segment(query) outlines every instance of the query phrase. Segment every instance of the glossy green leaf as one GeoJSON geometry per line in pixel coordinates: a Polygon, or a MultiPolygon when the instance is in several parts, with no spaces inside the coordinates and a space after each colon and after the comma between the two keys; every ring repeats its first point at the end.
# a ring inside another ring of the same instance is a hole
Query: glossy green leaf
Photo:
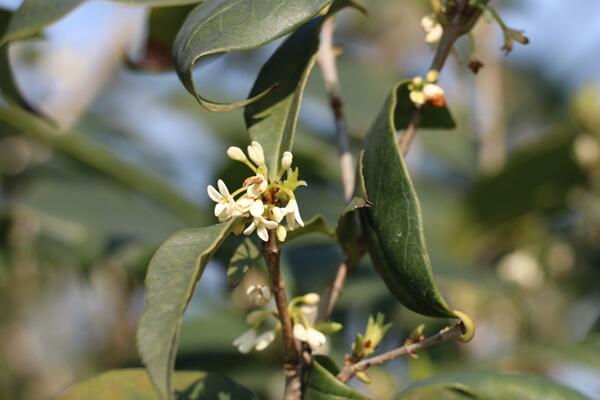
{"type": "Polygon", "coordinates": [[[288,232],[286,239],[286,242],[289,242],[300,237],[313,233],[319,233],[334,238],[335,234],[334,230],[330,227],[322,216],[316,216],[305,222],[304,226],[288,232]]]}
{"type": "Polygon", "coordinates": [[[423,225],[419,201],[405,163],[396,143],[396,127],[397,114],[406,111],[398,108],[398,98],[402,91],[403,83],[389,97],[380,114],[371,127],[365,139],[362,160],[362,175],[367,198],[372,206],[359,209],[361,220],[367,241],[368,249],[375,267],[390,290],[400,302],[413,311],[425,315],[435,317],[455,317],[441,296],[434,282],[430,262],[423,231],[423,225]]]}
{"type": "Polygon", "coordinates": [[[353,389],[340,381],[335,376],[331,371],[316,360],[313,360],[304,397],[305,400],[367,400],[367,397],[357,392],[353,389]]]}
{"type": "MultiPolygon", "coordinates": [[[[427,103],[420,108],[421,118],[418,126],[421,128],[432,129],[451,129],[455,128],[455,122],[447,107],[437,107],[427,103]]],[[[410,82],[407,81],[400,84],[396,89],[396,97],[397,101],[396,110],[394,116],[394,123],[397,130],[404,129],[410,124],[413,115],[417,110],[417,108],[408,95],[410,92],[408,88],[410,82]]]]}
{"type": "Polygon", "coordinates": [[[452,399],[466,399],[475,398],[483,400],[582,400],[586,400],[586,397],[571,389],[546,378],[537,375],[479,372],[450,375],[442,377],[437,377],[427,381],[417,383],[399,396],[397,400],[406,400],[437,399],[441,400],[452,399]],[[438,393],[438,397],[431,397],[432,393],[438,393]],[[457,393],[462,395],[456,398],[457,393]],[[454,397],[447,396],[454,395],[454,397]]]}
{"type": "Polygon", "coordinates": [[[319,35],[323,17],[319,17],[303,26],[291,35],[277,50],[262,68],[248,98],[260,97],[246,107],[244,114],[250,137],[260,143],[265,151],[266,162],[271,178],[274,178],[279,170],[281,157],[285,151],[291,151],[293,144],[302,99],[307,80],[315,61],[315,56],[319,46],[319,35]],[[269,93],[260,99],[261,93],[269,93]]]}
{"type": "Polygon", "coordinates": [[[194,9],[185,22],[176,39],[174,51],[176,69],[181,80],[189,92],[196,97],[202,106],[212,111],[228,111],[246,106],[269,92],[273,87],[269,88],[256,96],[245,101],[229,104],[218,103],[205,98],[200,94],[193,77],[193,67],[200,60],[209,56],[230,52],[257,48],[295,30],[321,12],[333,0],[272,0],[254,1],[232,0],[208,0],[194,9]]]}
{"type": "Polygon", "coordinates": [[[209,259],[229,234],[234,220],[208,227],[183,230],[168,238],[157,251],[150,262],[146,278],[146,299],[137,334],[138,349],[142,359],[155,385],[163,398],[170,398],[172,390],[171,375],[174,365],[177,349],[179,329],[187,306],[192,296],[197,283],[200,278],[209,259]]]}
{"type": "Polygon", "coordinates": [[[231,290],[235,289],[240,283],[246,273],[253,267],[259,267],[266,271],[266,265],[264,259],[260,250],[251,239],[246,238],[237,248],[231,258],[227,270],[227,280],[228,288],[231,290]]]}
{"type": "MultiPolygon", "coordinates": [[[[122,369],[109,371],[70,387],[58,400],[160,400],[159,396],[149,379],[145,369],[122,369]]],[[[234,400],[255,400],[259,398],[249,390],[229,379],[220,375],[211,373],[194,371],[195,372],[178,372],[173,375],[173,386],[178,400],[223,400],[227,399],[234,400]]]]}
{"type": "MultiPolygon", "coordinates": [[[[4,43],[33,36],[41,31],[46,27],[60,19],[88,0],[25,0],[16,12],[11,20],[7,31],[0,43],[4,43]]],[[[111,0],[117,3],[135,6],[162,7],[196,3],[201,0],[111,0]]]]}

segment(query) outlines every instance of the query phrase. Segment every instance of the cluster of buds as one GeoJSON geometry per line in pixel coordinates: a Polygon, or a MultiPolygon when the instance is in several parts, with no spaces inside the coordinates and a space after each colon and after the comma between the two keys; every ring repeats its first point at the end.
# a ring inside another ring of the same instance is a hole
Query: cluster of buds
{"type": "Polygon", "coordinates": [[[292,230],[304,224],[300,214],[294,191],[301,186],[306,186],[306,182],[298,180],[298,169],[292,170],[293,156],[291,152],[285,152],[282,157],[280,169],[273,179],[269,180],[269,172],[265,162],[264,152],[262,146],[254,140],[247,149],[248,156],[238,147],[230,147],[227,151],[228,157],[236,161],[242,162],[252,170],[253,175],[244,180],[242,187],[231,193],[223,181],[218,181],[218,190],[210,184],[207,189],[209,197],[217,203],[214,210],[215,215],[221,223],[234,218],[241,218],[244,222],[242,231],[245,235],[249,235],[256,231],[261,240],[268,241],[269,231],[275,231],[279,241],[284,241],[287,234],[287,229],[292,230]],[[285,217],[287,228],[281,224],[285,217]]]}
{"type": "Polygon", "coordinates": [[[425,104],[429,104],[436,107],[444,107],[446,104],[445,94],[443,89],[436,84],[439,78],[439,72],[435,70],[430,70],[426,75],[425,80],[421,77],[415,77],[408,85],[410,100],[419,108],[425,104]]]}
{"type": "Polygon", "coordinates": [[[437,19],[436,14],[430,14],[423,17],[421,21],[421,24],[426,34],[425,38],[425,42],[428,44],[433,45],[440,41],[443,34],[443,28],[437,19]]]}

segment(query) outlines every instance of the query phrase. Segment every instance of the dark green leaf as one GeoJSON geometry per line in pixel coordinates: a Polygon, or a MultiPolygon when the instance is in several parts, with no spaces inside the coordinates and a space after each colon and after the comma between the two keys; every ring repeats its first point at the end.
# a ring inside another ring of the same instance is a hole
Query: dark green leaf
{"type": "Polygon", "coordinates": [[[197,283],[200,278],[209,259],[229,234],[232,224],[236,221],[232,221],[202,228],[189,229],[178,232],[166,240],[157,251],[150,262],[146,278],[146,301],[137,333],[138,349],[153,381],[163,398],[169,398],[171,391],[171,375],[174,365],[177,348],[179,329],[187,306],[192,296],[197,283]]]}
{"type": "Polygon", "coordinates": [[[367,400],[367,398],[354,390],[340,381],[327,369],[314,359],[313,361],[304,398],[306,400],[367,400]]]}
{"type": "MultiPolygon", "coordinates": [[[[76,8],[88,0],[25,0],[15,13],[9,25],[7,32],[0,42],[1,43],[22,39],[35,35],[51,24],[63,17],[76,8]]],[[[172,6],[196,3],[201,0],[111,0],[118,3],[137,6],[159,7],[166,6],[172,6]]]]}
{"type": "MultiPolygon", "coordinates": [[[[421,118],[418,126],[421,128],[434,129],[451,129],[455,128],[455,122],[447,107],[437,107],[427,103],[420,108],[421,118]]],[[[418,110],[410,98],[408,86],[410,82],[402,82],[396,89],[397,104],[394,116],[394,123],[397,130],[405,129],[409,125],[413,115],[418,110]]]]}
{"type": "Polygon", "coordinates": [[[442,377],[437,377],[430,380],[418,383],[401,394],[398,400],[439,399],[461,399],[478,398],[484,400],[587,400],[584,396],[573,390],[546,378],[534,375],[481,372],[450,375],[442,377]],[[444,390],[448,391],[448,387],[443,387],[450,384],[449,388],[455,393],[462,393],[462,397],[426,397],[431,395],[431,390],[438,390],[437,394],[444,390]]]}
{"type": "Polygon", "coordinates": [[[227,278],[228,288],[231,290],[235,289],[240,283],[246,273],[253,267],[259,267],[266,271],[266,265],[260,250],[256,246],[251,239],[246,238],[235,251],[230,260],[227,270],[227,278]]]}
{"type": "Polygon", "coordinates": [[[398,128],[395,123],[397,113],[405,111],[397,109],[400,90],[396,88],[388,99],[381,112],[367,134],[364,144],[364,153],[362,159],[362,171],[367,197],[372,206],[359,209],[361,220],[367,240],[368,249],[374,265],[388,287],[400,302],[413,311],[433,317],[455,317],[439,293],[433,280],[431,264],[424,237],[420,205],[405,163],[396,143],[396,132],[398,128]]]}
{"type": "Polygon", "coordinates": [[[247,106],[244,115],[251,139],[260,142],[265,151],[266,163],[272,179],[276,176],[280,166],[281,157],[285,151],[291,151],[293,144],[302,98],[308,77],[315,61],[315,56],[319,46],[319,34],[323,19],[319,17],[303,26],[291,35],[277,50],[262,68],[249,96],[250,100],[268,91],[268,94],[247,106]]]}
{"type": "Polygon", "coordinates": [[[330,227],[322,216],[316,216],[305,222],[304,226],[288,232],[286,242],[291,241],[300,237],[306,235],[313,233],[320,233],[330,237],[334,237],[336,232],[330,227]]]}
{"type": "Polygon", "coordinates": [[[295,30],[300,26],[314,17],[333,0],[287,0],[273,1],[209,0],[194,9],[185,22],[176,39],[174,52],[176,69],[181,80],[190,93],[207,109],[213,111],[227,111],[243,107],[249,104],[268,93],[264,91],[253,98],[241,102],[230,104],[217,103],[206,99],[199,92],[193,77],[193,67],[199,60],[208,56],[230,52],[257,48],[295,30]]]}
{"type": "MultiPolygon", "coordinates": [[[[159,400],[160,397],[151,383],[145,370],[141,369],[122,369],[107,372],[73,386],[60,396],[58,400],[159,400]]],[[[178,372],[173,375],[173,386],[178,400],[253,400],[258,399],[251,391],[231,380],[217,374],[202,372],[178,372]]]]}

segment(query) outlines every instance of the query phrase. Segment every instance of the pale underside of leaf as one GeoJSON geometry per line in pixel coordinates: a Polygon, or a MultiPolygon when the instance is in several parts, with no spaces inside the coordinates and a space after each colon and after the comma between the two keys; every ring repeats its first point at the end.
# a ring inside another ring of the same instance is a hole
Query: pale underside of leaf
{"type": "Polygon", "coordinates": [[[234,220],[204,228],[189,229],[178,232],[165,241],[152,258],[146,277],[146,301],[137,332],[138,350],[154,384],[164,399],[171,398],[171,383],[170,378],[174,365],[177,348],[179,329],[187,306],[191,298],[197,283],[209,259],[229,234],[234,220]]]}

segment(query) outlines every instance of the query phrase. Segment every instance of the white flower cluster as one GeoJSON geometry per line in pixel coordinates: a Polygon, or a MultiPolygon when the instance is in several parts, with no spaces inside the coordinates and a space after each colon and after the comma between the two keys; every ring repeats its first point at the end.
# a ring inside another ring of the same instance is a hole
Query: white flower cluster
{"type": "Polygon", "coordinates": [[[426,33],[425,42],[429,44],[434,44],[438,42],[441,38],[443,34],[443,27],[438,21],[435,14],[431,14],[423,17],[421,21],[421,24],[426,33]]]}
{"type": "Polygon", "coordinates": [[[411,100],[417,107],[421,107],[427,103],[437,107],[444,107],[446,104],[445,94],[443,89],[436,84],[439,77],[439,71],[432,70],[427,73],[425,79],[416,76],[409,84],[409,95],[411,100]]]}
{"type": "Polygon", "coordinates": [[[281,224],[285,217],[289,231],[304,225],[294,193],[299,186],[306,186],[306,182],[298,180],[298,169],[292,170],[293,156],[291,152],[284,152],[281,161],[281,168],[273,180],[269,181],[269,172],[265,162],[264,152],[262,146],[254,140],[247,149],[248,157],[239,147],[230,147],[227,151],[228,158],[244,163],[253,171],[253,175],[244,180],[242,187],[231,193],[222,179],[218,181],[218,190],[210,184],[207,189],[209,197],[217,203],[214,210],[215,215],[221,223],[234,218],[246,218],[251,223],[242,231],[246,235],[251,235],[255,230],[262,241],[268,241],[269,231],[275,230],[278,240],[284,241],[287,234],[287,228],[281,224]]]}
{"type": "MultiPolygon", "coordinates": [[[[331,334],[341,329],[341,325],[331,322],[322,324],[318,328],[315,324],[320,296],[314,292],[292,299],[287,307],[293,322],[293,335],[295,339],[307,343],[313,351],[323,350],[327,341],[326,334],[331,334]]],[[[253,350],[260,351],[268,347],[274,340],[276,336],[282,329],[281,324],[277,317],[277,311],[263,309],[253,311],[248,314],[246,321],[251,327],[233,342],[240,352],[247,353],[253,350]],[[272,327],[265,329],[265,325],[272,327]]],[[[262,288],[248,290],[250,297],[255,296],[257,289],[261,292],[262,288]]]]}

